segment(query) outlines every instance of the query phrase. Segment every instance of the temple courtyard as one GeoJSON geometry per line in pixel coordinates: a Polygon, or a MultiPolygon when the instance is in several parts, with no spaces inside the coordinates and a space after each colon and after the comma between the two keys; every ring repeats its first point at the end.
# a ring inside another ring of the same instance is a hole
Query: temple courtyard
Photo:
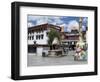
{"type": "Polygon", "coordinates": [[[70,52],[66,55],[60,57],[58,56],[48,57],[44,57],[31,54],[33,53],[28,53],[28,55],[27,59],[28,57],[27,62],[27,66],[48,66],[61,65],[80,65],[89,63],[86,61],[74,61],[74,56],[73,56],[75,53],[75,51],[68,51],[70,52]]]}

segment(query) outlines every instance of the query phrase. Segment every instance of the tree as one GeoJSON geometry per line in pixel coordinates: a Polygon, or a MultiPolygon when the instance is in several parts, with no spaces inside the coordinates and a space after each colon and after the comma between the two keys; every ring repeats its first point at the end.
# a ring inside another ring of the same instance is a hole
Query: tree
{"type": "Polygon", "coordinates": [[[59,42],[60,42],[61,39],[60,34],[58,31],[52,28],[51,28],[49,33],[48,34],[48,43],[50,47],[50,50],[54,49],[53,48],[52,41],[53,43],[54,38],[58,38],[59,42]]]}

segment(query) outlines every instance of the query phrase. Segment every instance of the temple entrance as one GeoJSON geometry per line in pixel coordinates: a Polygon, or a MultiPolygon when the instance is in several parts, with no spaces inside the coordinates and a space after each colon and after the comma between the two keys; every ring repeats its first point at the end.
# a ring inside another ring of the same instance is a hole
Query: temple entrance
{"type": "Polygon", "coordinates": [[[29,45],[28,46],[28,53],[36,53],[37,52],[37,48],[35,46],[29,45]]]}

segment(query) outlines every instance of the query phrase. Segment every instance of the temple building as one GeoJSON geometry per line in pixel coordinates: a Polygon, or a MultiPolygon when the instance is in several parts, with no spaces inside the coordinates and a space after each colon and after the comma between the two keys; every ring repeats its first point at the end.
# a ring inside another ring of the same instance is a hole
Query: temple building
{"type": "Polygon", "coordinates": [[[48,33],[52,27],[52,29],[55,29],[60,32],[61,28],[61,27],[46,23],[47,24],[38,25],[33,27],[29,27],[28,30],[28,51],[29,53],[33,53],[37,54],[42,55],[43,50],[49,50],[48,41],[48,33]]]}
{"type": "MultiPolygon", "coordinates": [[[[71,30],[71,32],[64,32],[64,36],[62,40],[62,43],[69,46],[73,51],[74,49],[76,44],[79,39],[79,34],[78,30],[71,30]]],[[[62,36],[63,36],[63,35],[62,34],[62,36]]]]}
{"type": "MultiPolygon", "coordinates": [[[[67,46],[70,45],[70,46],[73,50],[76,44],[79,39],[79,34],[78,30],[71,30],[71,32],[64,32],[64,27],[62,27],[46,23],[47,24],[43,24],[31,27],[28,28],[28,53],[32,53],[36,55],[42,55],[42,52],[45,51],[49,50],[50,49],[48,43],[48,34],[51,28],[54,29],[60,33],[61,37],[61,43],[67,45],[67,46]]],[[[83,32],[85,36],[86,33],[87,32],[83,32]]]]}

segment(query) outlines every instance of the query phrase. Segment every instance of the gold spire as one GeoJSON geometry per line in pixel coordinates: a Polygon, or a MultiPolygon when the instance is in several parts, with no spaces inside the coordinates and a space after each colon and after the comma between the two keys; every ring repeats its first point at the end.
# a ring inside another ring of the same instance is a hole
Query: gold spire
{"type": "Polygon", "coordinates": [[[83,31],[82,30],[82,17],[80,17],[79,20],[79,32],[83,31]]]}
{"type": "Polygon", "coordinates": [[[80,17],[79,20],[79,33],[81,40],[83,39],[82,34],[82,17],[80,17]]]}

